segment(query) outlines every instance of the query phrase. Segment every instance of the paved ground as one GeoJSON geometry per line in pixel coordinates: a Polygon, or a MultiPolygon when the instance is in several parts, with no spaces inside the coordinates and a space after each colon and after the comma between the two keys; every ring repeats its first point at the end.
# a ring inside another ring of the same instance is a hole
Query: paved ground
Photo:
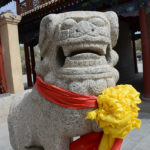
{"type": "Polygon", "coordinates": [[[8,128],[7,123],[7,118],[9,110],[9,108],[11,101],[10,96],[9,98],[7,97],[3,98],[0,98],[0,150],[12,150],[12,149],[9,142],[8,128]]]}
{"type": "Polygon", "coordinates": [[[0,125],[0,150],[12,150],[9,140],[8,127],[6,122],[0,125]]]}
{"type": "Polygon", "coordinates": [[[150,113],[142,113],[140,116],[141,120],[142,118],[142,122],[141,129],[139,130],[135,129],[129,133],[127,137],[125,138],[123,143],[122,148],[121,150],[150,150],[150,113]]]}

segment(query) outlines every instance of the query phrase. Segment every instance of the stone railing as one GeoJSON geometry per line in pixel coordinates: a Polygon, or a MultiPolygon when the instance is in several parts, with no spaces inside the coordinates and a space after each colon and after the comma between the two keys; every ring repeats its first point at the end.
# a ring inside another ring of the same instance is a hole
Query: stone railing
{"type": "Polygon", "coordinates": [[[0,14],[0,38],[1,42],[0,46],[0,67],[1,85],[2,85],[4,89],[6,89],[4,85],[4,80],[6,80],[6,85],[7,89],[6,92],[11,93],[13,94],[21,91],[24,90],[23,83],[22,73],[21,62],[20,49],[19,45],[18,30],[18,23],[20,22],[21,18],[22,17],[18,15],[14,15],[11,11],[7,11],[7,12],[0,14]],[[3,57],[3,61],[2,63],[2,59],[3,57]]]}

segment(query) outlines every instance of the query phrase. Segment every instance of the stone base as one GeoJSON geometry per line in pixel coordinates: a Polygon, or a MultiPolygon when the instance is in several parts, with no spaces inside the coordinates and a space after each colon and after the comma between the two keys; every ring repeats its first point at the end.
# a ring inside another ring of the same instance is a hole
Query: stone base
{"type": "Polygon", "coordinates": [[[144,95],[141,95],[141,99],[144,101],[149,101],[150,103],[150,97],[144,97],[144,95]]]}
{"type": "Polygon", "coordinates": [[[150,113],[150,98],[147,98],[142,95],[141,96],[142,102],[143,103],[139,104],[139,106],[141,110],[139,111],[143,112],[150,113]]]}

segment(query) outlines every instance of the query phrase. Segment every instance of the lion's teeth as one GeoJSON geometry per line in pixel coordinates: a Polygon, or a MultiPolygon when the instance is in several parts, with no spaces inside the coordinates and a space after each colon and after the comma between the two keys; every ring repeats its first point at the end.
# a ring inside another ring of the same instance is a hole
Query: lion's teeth
{"type": "Polygon", "coordinates": [[[63,46],[62,49],[63,47],[64,56],[67,56],[65,57],[69,56],[70,52],[68,48],[68,46],[63,46]]]}
{"type": "Polygon", "coordinates": [[[83,52],[87,50],[91,50],[91,52],[94,51],[92,52],[96,52],[101,55],[105,55],[106,54],[107,44],[94,43],[82,42],[84,43],[77,42],[79,43],[70,44],[72,43],[65,45],[67,44],[62,45],[64,53],[64,54],[67,58],[68,55],[69,57],[71,53],[75,53],[78,52],[83,51],[83,52]]]}
{"type": "MultiPolygon", "coordinates": [[[[89,67],[94,66],[92,67],[99,66],[107,64],[107,62],[105,56],[98,56],[98,57],[94,59],[94,57],[93,58],[91,57],[90,59],[86,53],[86,57],[81,56],[81,54],[77,54],[80,56],[67,57],[65,61],[65,63],[63,67],[66,68],[72,68],[76,67],[75,68],[80,66],[81,67],[89,67]]],[[[82,55],[84,55],[83,53],[82,55]]],[[[92,55],[94,56],[94,54],[92,55]]]]}

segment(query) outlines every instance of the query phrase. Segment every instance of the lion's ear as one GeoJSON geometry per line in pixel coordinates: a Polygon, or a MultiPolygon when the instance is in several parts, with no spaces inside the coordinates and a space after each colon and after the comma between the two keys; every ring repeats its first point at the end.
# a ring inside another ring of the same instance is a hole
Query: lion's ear
{"type": "Polygon", "coordinates": [[[118,39],[119,32],[119,28],[118,17],[116,13],[112,11],[109,11],[104,13],[109,21],[110,22],[111,30],[111,36],[112,46],[113,48],[116,44],[118,39]]]}
{"type": "Polygon", "coordinates": [[[48,44],[50,44],[49,42],[53,40],[53,38],[55,31],[56,26],[58,23],[59,19],[59,15],[55,14],[51,14],[43,18],[40,24],[40,29],[39,40],[39,44],[41,55],[43,58],[45,54],[47,49],[49,48],[47,47],[51,45],[48,44]]]}

